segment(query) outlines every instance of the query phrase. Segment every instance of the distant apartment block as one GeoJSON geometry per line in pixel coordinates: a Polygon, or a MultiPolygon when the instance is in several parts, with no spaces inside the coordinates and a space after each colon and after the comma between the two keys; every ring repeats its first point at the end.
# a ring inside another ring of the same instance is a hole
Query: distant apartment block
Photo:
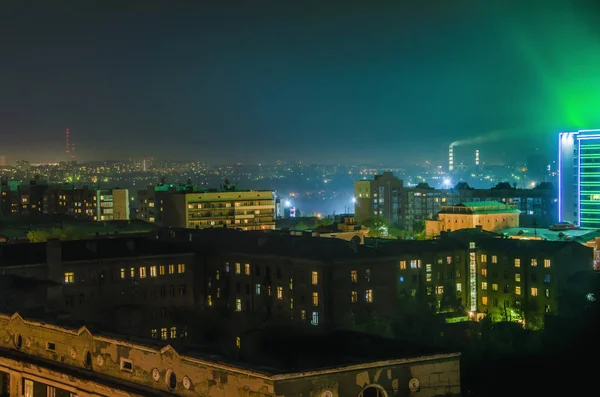
{"type": "Polygon", "coordinates": [[[423,231],[425,221],[437,219],[437,215],[444,207],[457,205],[462,203],[495,201],[510,206],[519,211],[519,225],[526,226],[547,227],[556,222],[558,198],[557,193],[552,184],[544,183],[532,189],[522,189],[516,188],[507,183],[500,183],[489,189],[474,189],[465,184],[458,184],[454,189],[434,189],[426,183],[421,183],[413,187],[406,187],[401,180],[395,177],[389,172],[385,172],[381,175],[377,175],[373,180],[360,180],[354,182],[355,214],[357,222],[364,223],[368,218],[381,217],[391,225],[413,232],[423,231]]]}
{"type": "Polygon", "coordinates": [[[50,185],[34,179],[27,184],[23,184],[18,181],[11,181],[3,180],[0,186],[0,216],[57,215],[67,215],[76,218],[97,221],[130,220],[129,199],[129,193],[127,189],[102,189],[87,186],[77,187],[70,185],[50,185]]]}
{"type": "Polygon", "coordinates": [[[139,219],[166,227],[187,228],[199,229],[214,227],[224,227],[239,228],[243,230],[271,230],[275,228],[275,195],[273,191],[240,190],[234,185],[226,184],[218,189],[201,189],[194,185],[166,185],[152,186],[138,193],[140,204],[139,219]]]}

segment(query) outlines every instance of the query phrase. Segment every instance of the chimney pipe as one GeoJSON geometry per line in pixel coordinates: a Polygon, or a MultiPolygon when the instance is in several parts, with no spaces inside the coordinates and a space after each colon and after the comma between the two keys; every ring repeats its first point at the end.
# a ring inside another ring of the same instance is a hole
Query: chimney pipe
{"type": "Polygon", "coordinates": [[[449,171],[453,171],[454,169],[454,154],[453,149],[454,145],[452,142],[449,147],[449,158],[448,169],[449,171]]]}

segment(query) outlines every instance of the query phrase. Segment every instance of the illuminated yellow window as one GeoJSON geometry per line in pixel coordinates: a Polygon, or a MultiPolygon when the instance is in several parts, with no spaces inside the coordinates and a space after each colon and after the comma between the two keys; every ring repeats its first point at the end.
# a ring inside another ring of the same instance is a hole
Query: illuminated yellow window
{"type": "Polygon", "coordinates": [[[313,306],[318,306],[319,302],[319,297],[318,292],[313,292],[312,295],[312,300],[313,306]]]}
{"type": "Polygon", "coordinates": [[[404,260],[402,261],[400,261],[400,270],[406,270],[406,261],[404,260]]]}
{"type": "Polygon", "coordinates": [[[358,280],[357,271],[355,270],[351,270],[351,282],[354,283],[358,282],[358,280]]]}
{"type": "Polygon", "coordinates": [[[312,271],[311,282],[312,280],[312,285],[317,285],[318,283],[318,272],[316,271],[312,271]]]}
{"type": "Polygon", "coordinates": [[[483,290],[487,290],[488,284],[487,286],[487,282],[482,282],[481,285],[481,289],[483,290]]]}
{"type": "Polygon", "coordinates": [[[436,294],[441,295],[442,295],[444,291],[444,287],[442,286],[437,286],[436,289],[436,294]]]}
{"type": "Polygon", "coordinates": [[[139,269],[139,277],[142,278],[146,278],[147,274],[146,275],[146,270],[147,270],[145,266],[141,266],[139,269]]]}
{"type": "Polygon", "coordinates": [[[168,266],[169,274],[174,274],[175,272],[175,265],[173,264],[169,264],[168,266]]]}
{"type": "Polygon", "coordinates": [[[498,291],[498,284],[494,283],[492,285],[492,290],[494,291],[498,291]]]}
{"type": "Polygon", "coordinates": [[[367,289],[365,292],[365,298],[366,302],[370,303],[373,302],[373,290],[371,289],[367,289]]]}
{"type": "Polygon", "coordinates": [[[536,267],[537,265],[537,260],[536,258],[532,258],[531,261],[530,265],[533,267],[536,267]]]}
{"type": "Polygon", "coordinates": [[[521,288],[520,286],[516,286],[515,289],[515,294],[517,295],[521,295],[521,288]]]}
{"type": "Polygon", "coordinates": [[[215,276],[216,280],[219,280],[220,278],[220,271],[218,270],[216,270],[216,272],[215,276]]]}
{"type": "Polygon", "coordinates": [[[241,274],[241,265],[240,263],[236,263],[235,266],[235,274],[237,275],[241,274]]]}
{"type": "Polygon", "coordinates": [[[551,264],[551,260],[549,259],[544,259],[544,267],[546,268],[550,268],[551,264]]]}
{"type": "Polygon", "coordinates": [[[207,303],[209,307],[212,306],[213,302],[212,301],[212,295],[208,295],[207,298],[207,303]]]}
{"type": "Polygon", "coordinates": [[[480,299],[482,299],[482,303],[483,305],[487,305],[488,302],[488,298],[484,296],[480,299]]]}
{"type": "Polygon", "coordinates": [[[520,267],[521,263],[519,258],[515,258],[514,261],[514,266],[516,267],[520,267]]]}
{"type": "Polygon", "coordinates": [[[164,265],[160,265],[159,269],[159,273],[160,275],[164,275],[165,273],[165,267],[164,265]]]}
{"type": "Polygon", "coordinates": [[[175,339],[177,338],[177,334],[176,327],[171,327],[170,330],[170,337],[171,339],[175,339]]]}
{"type": "Polygon", "coordinates": [[[157,266],[150,266],[150,277],[156,277],[157,275],[157,266]]]}
{"type": "Polygon", "coordinates": [[[121,279],[125,279],[126,275],[126,270],[125,268],[121,268],[120,271],[120,275],[121,279]]]}
{"type": "Polygon", "coordinates": [[[178,263],[178,273],[181,274],[185,273],[185,265],[184,263],[180,263],[179,265],[178,263]]]}
{"type": "Polygon", "coordinates": [[[531,290],[531,296],[536,297],[538,296],[538,289],[534,287],[532,287],[531,290]]]}
{"type": "Polygon", "coordinates": [[[74,283],[74,278],[75,280],[74,273],[75,272],[68,272],[64,273],[64,281],[67,285],[68,284],[74,283]]]}
{"type": "Polygon", "coordinates": [[[131,278],[135,278],[135,268],[131,267],[130,270],[130,276],[131,278]]]}
{"type": "Polygon", "coordinates": [[[358,302],[358,295],[357,291],[352,291],[351,294],[351,302],[354,303],[358,302]]]}
{"type": "Polygon", "coordinates": [[[236,348],[239,348],[237,349],[241,348],[241,337],[237,336],[236,339],[236,348]]]}
{"type": "Polygon", "coordinates": [[[520,273],[516,273],[515,276],[515,280],[516,282],[520,282],[521,281],[521,277],[520,273]]]}
{"type": "Polygon", "coordinates": [[[244,266],[244,273],[246,276],[250,276],[251,275],[250,270],[250,264],[246,263],[244,266]]]}
{"type": "Polygon", "coordinates": [[[487,269],[483,268],[481,270],[481,275],[485,277],[487,277],[487,269]]]}
{"type": "Polygon", "coordinates": [[[493,264],[496,264],[497,262],[497,257],[496,255],[492,255],[491,260],[493,264]]]}
{"type": "Polygon", "coordinates": [[[237,298],[236,301],[236,306],[235,310],[239,312],[243,311],[242,310],[242,302],[240,298],[237,298]]]}
{"type": "Polygon", "coordinates": [[[487,255],[485,254],[481,254],[481,261],[482,263],[486,263],[487,261],[487,255]]]}
{"type": "Polygon", "coordinates": [[[283,288],[281,287],[277,287],[277,299],[283,299],[283,288]]]}

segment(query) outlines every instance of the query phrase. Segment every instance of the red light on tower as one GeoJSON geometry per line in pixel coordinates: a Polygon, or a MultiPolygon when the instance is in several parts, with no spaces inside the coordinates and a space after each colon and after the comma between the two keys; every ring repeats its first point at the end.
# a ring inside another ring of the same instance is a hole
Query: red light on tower
{"type": "Polygon", "coordinates": [[[68,128],[67,127],[65,134],[65,151],[68,156],[72,159],[76,158],[75,157],[74,155],[75,149],[75,145],[70,136],[70,133],[68,128]]]}
{"type": "Polygon", "coordinates": [[[65,135],[66,145],[66,152],[67,154],[70,153],[70,149],[69,134],[69,130],[67,127],[65,135]]]}

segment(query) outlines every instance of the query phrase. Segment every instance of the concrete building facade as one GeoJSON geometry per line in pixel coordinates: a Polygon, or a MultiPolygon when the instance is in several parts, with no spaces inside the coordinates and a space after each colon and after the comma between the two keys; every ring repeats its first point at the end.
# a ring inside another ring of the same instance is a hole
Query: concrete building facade
{"type": "Polygon", "coordinates": [[[442,206],[435,220],[426,220],[426,234],[430,239],[440,235],[442,231],[450,232],[462,229],[473,229],[479,227],[486,231],[490,231],[494,232],[508,228],[519,226],[519,221],[520,211],[513,206],[497,202],[467,202],[452,206],[442,206]]]}
{"type": "Polygon", "coordinates": [[[4,395],[17,397],[52,396],[84,397],[89,396],[240,396],[289,397],[310,395],[327,397],[350,396],[368,397],[393,395],[409,396],[416,392],[423,396],[460,395],[459,354],[444,354],[347,364],[327,369],[317,368],[300,372],[275,371],[252,367],[177,351],[170,345],[156,345],[105,335],[95,335],[87,328],[70,329],[22,318],[19,314],[0,315],[1,336],[0,341],[0,378],[4,395]]]}

